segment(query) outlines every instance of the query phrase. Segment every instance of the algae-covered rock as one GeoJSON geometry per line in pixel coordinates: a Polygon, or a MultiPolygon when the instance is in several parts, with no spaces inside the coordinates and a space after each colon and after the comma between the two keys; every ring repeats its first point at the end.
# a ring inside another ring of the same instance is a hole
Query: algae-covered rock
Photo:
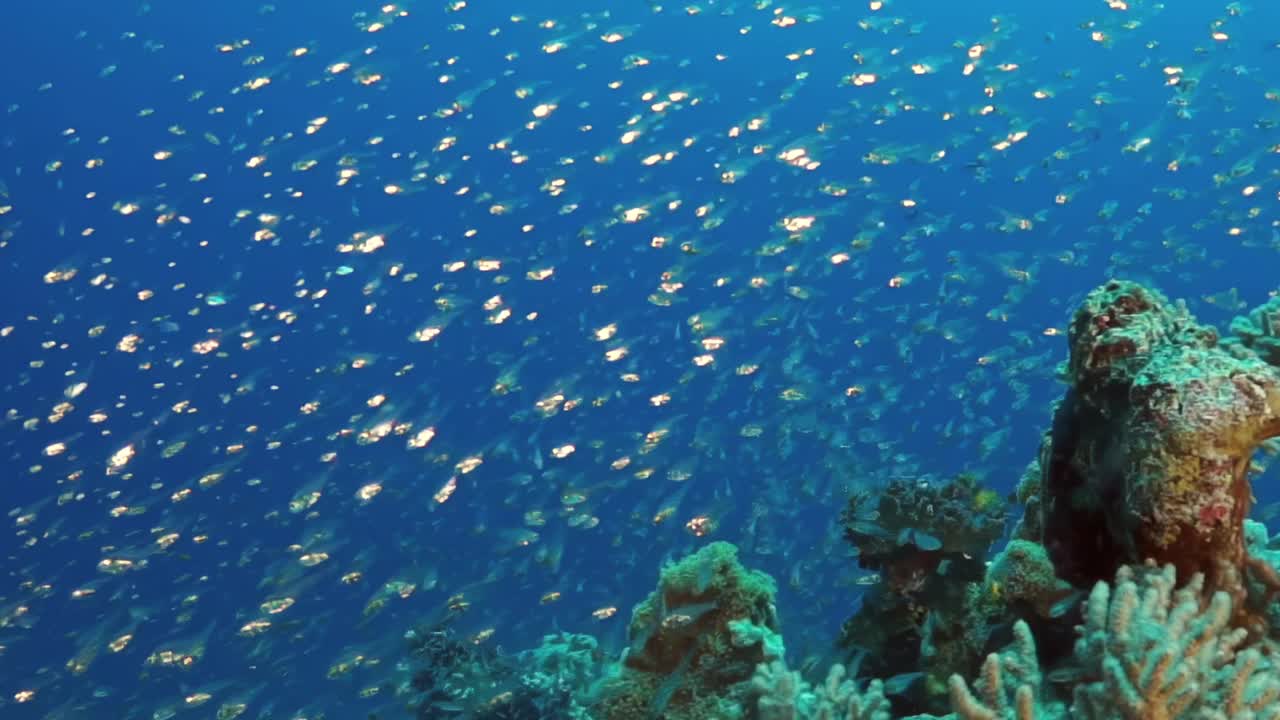
{"type": "Polygon", "coordinates": [[[1071,386],[1058,407],[1042,458],[1043,541],[1061,576],[1081,588],[1112,577],[1120,565],[1151,559],[1175,565],[1180,578],[1204,572],[1208,591],[1223,589],[1237,597],[1243,592],[1239,579],[1246,559],[1242,528],[1252,498],[1246,473],[1252,453],[1266,439],[1280,434],[1280,371],[1254,356],[1228,352],[1219,346],[1214,329],[1197,324],[1185,307],[1171,303],[1159,293],[1132,282],[1112,281],[1090,293],[1075,314],[1069,329],[1071,386]]]}
{"type": "Polygon", "coordinates": [[[738,560],[735,545],[717,541],[661,571],[658,588],[634,608],[629,628],[630,646],[615,674],[603,684],[594,714],[603,720],[624,720],[661,717],[670,720],[724,717],[725,707],[740,706],[757,665],[768,660],[781,649],[774,600],[776,585],[768,574],[744,568],[738,560]]]}

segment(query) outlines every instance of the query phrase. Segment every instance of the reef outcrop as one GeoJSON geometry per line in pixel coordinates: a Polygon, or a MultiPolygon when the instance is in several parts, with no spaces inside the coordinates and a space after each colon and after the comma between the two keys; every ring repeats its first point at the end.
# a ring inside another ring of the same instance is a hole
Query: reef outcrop
{"type": "Polygon", "coordinates": [[[1214,328],[1198,324],[1183,305],[1172,303],[1158,292],[1132,282],[1112,281],[1090,292],[1070,322],[1068,379],[1071,385],[1058,405],[1042,447],[1039,499],[1041,538],[1060,576],[1079,588],[1112,578],[1121,566],[1151,560],[1176,567],[1179,578],[1203,573],[1207,592],[1226,591],[1237,608],[1246,608],[1244,574],[1249,562],[1242,527],[1252,501],[1248,472],[1252,455],[1266,439],[1280,435],[1280,371],[1253,353],[1223,347],[1214,328]]]}

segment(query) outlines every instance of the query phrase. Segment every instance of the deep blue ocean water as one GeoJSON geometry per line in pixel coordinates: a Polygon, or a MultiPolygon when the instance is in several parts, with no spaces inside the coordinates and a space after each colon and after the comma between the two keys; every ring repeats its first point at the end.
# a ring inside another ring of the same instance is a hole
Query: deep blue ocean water
{"type": "MultiPolygon", "coordinates": [[[[628,610],[653,588],[660,564],[718,538],[739,544],[744,562],[774,574],[790,651],[822,654],[857,600],[859,571],[839,537],[838,515],[849,489],[907,475],[933,481],[972,471],[1001,491],[1011,490],[1047,428],[1067,318],[1086,291],[1113,276],[1149,282],[1219,327],[1276,291],[1276,105],[1279,11],[1260,2],[1239,16],[1220,3],[1063,4],[896,2],[798,6],[764,3],[562,3],[375,4],[58,2],[9,8],[0,36],[4,57],[0,161],[0,311],[6,525],[0,605],[0,707],[3,717],[150,717],[199,690],[214,697],[189,717],[241,700],[249,717],[357,717],[395,703],[388,693],[359,697],[395,674],[404,630],[465,596],[460,629],[514,652],[559,629],[595,634],[610,654],[624,647],[628,610]],[[237,635],[269,598],[296,599],[259,637],[237,635]],[[202,646],[202,656],[186,671],[147,663],[159,649],[202,646]],[[386,247],[370,253],[340,251],[355,233],[385,234],[386,247]],[[367,608],[393,580],[417,586],[375,612],[367,608]],[[776,157],[800,145],[822,165],[806,172],[776,157]],[[108,458],[128,444],[138,451],[123,473],[107,473],[108,458]],[[406,449],[407,438],[430,425],[438,431],[427,449],[406,449]],[[383,421],[403,427],[376,443],[357,439],[383,421]],[[974,43],[986,44],[974,76],[960,73],[974,43]],[[288,507],[304,488],[323,493],[306,511],[288,507]],[[705,514],[716,530],[697,538],[684,524],[705,514]],[[783,219],[812,215],[814,228],[789,234],[783,219]],[[113,575],[101,561],[133,558],[138,568],[113,575]],[[652,105],[678,90],[693,98],[656,112],[652,105]],[[492,387],[512,367],[519,381],[504,394],[492,387]],[[445,329],[428,343],[410,337],[433,323],[445,329]],[[383,491],[366,504],[353,496],[371,482],[383,491]],[[889,148],[901,154],[894,165],[866,161],[889,148]],[[1165,84],[1172,74],[1197,80],[1184,92],[1165,84]],[[1021,129],[1029,134],[1004,151],[992,146],[1021,129]],[[937,62],[937,73],[914,76],[912,62],[937,62]],[[135,637],[118,653],[105,646],[127,631],[135,637]],[[330,679],[333,665],[376,657],[330,679]],[[642,206],[647,219],[622,223],[625,209],[642,206]],[[329,557],[310,569],[297,558],[312,551],[329,557]],[[72,673],[67,659],[89,654],[87,670],[72,673]],[[1031,220],[1028,230],[1003,231],[1011,217],[1031,220]],[[129,334],[141,336],[134,353],[115,347],[129,334]],[[847,78],[865,71],[877,81],[857,88],[847,78]],[[443,503],[433,498],[453,477],[457,488],[443,503]],[[221,343],[210,355],[192,349],[211,337],[221,343]],[[595,332],[616,322],[616,338],[597,341],[595,332]],[[471,456],[484,463],[466,474],[456,464],[471,456]],[[560,394],[553,414],[534,403],[560,394]]],[[[1276,500],[1265,475],[1254,487],[1261,504],[1276,500]]]]}

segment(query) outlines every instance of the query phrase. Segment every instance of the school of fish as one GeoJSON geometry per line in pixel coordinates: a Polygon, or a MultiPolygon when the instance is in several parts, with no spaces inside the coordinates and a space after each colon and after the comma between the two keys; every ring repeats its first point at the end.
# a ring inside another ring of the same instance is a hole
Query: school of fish
{"type": "Polygon", "coordinates": [[[1149,280],[1218,324],[1277,293],[1280,244],[1280,13],[1261,4],[1091,0],[1057,6],[888,0],[805,5],[769,0],[370,3],[188,4],[125,0],[0,30],[28,53],[7,63],[0,128],[0,343],[5,532],[0,600],[0,715],[6,718],[340,718],[392,712],[410,625],[453,612],[471,642],[520,649],[555,628],[595,634],[609,653],[621,651],[629,609],[651,589],[660,563],[718,539],[738,544],[745,562],[774,574],[791,647],[820,653],[873,575],[857,570],[835,526],[849,492],[906,476],[927,482],[968,472],[1007,490],[1033,456],[1057,395],[1068,312],[1089,288],[1112,276],[1149,280]]]}

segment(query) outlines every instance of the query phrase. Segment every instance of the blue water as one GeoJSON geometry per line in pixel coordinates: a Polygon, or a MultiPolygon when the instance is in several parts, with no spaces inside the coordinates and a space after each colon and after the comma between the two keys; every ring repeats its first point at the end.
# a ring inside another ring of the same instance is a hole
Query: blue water
{"type": "Polygon", "coordinates": [[[231,2],[49,3],[10,7],[0,37],[5,56],[0,172],[12,210],[0,217],[0,360],[4,381],[5,531],[0,609],[0,705],[4,717],[147,717],[202,688],[215,698],[189,716],[242,700],[248,717],[355,717],[396,704],[388,690],[366,699],[358,691],[392,682],[404,632],[461,593],[471,605],[458,628],[515,651],[558,629],[595,634],[611,655],[623,649],[628,610],[653,588],[659,564],[719,538],[740,544],[744,563],[775,575],[788,647],[798,657],[824,653],[857,600],[856,570],[836,526],[848,489],[906,475],[941,481],[965,470],[1008,492],[1036,451],[1056,397],[1066,318],[1086,291],[1114,275],[1153,284],[1217,326],[1276,291],[1276,166],[1273,88],[1279,11],[1262,4],[1235,18],[1213,3],[1133,4],[1125,17],[1097,2],[1059,8],[997,2],[777,7],[811,22],[776,28],[773,7],[706,1],[700,14],[654,3],[414,4],[379,33],[360,31],[379,15],[377,3],[231,2]],[[208,630],[205,653],[189,671],[148,665],[148,655],[208,630]],[[264,601],[287,594],[298,600],[260,637],[236,636],[264,601]],[[1200,75],[1185,118],[1175,117],[1164,66],[1200,75]],[[725,349],[705,352],[689,319],[715,310],[725,349]],[[813,214],[817,224],[776,256],[758,250],[788,240],[782,218],[813,214]],[[364,608],[391,579],[420,586],[366,619],[364,608]],[[369,254],[338,252],[355,232],[386,233],[387,247],[369,254]],[[385,418],[413,429],[364,446],[354,437],[385,418]],[[127,443],[139,450],[125,477],[104,472],[109,457],[127,443]],[[324,495],[309,513],[288,510],[299,489],[316,480],[324,495]],[[804,172],[775,158],[798,144],[822,165],[804,172]],[[533,403],[559,392],[580,406],[543,418],[533,403]],[[682,285],[669,308],[650,303],[667,270],[682,285]],[[114,576],[97,564],[124,551],[146,566],[114,576]],[[863,159],[884,146],[912,147],[896,165],[874,166],[863,159]],[[70,384],[89,383],[60,422],[48,418],[70,384]],[[434,117],[467,90],[494,83],[457,115],[434,117]],[[1253,174],[1216,185],[1212,177],[1255,155],[1253,174]],[[276,242],[254,240],[260,212],[277,214],[276,242]],[[505,395],[490,391],[502,370],[520,364],[518,386],[505,395]],[[967,46],[989,44],[975,76],[961,76],[967,46]],[[680,89],[699,99],[657,114],[651,104],[680,89]],[[329,680],[330,667],[357,654],[379,660],[329,680]],[[427,450],[406,450],[408,436],[430,425],[439,432],[427,450]],[[432,343],[409,337],[437,316],[450,322],[432,343]],[[860,18],[903,17],[889,33],[858,29],[860,18]],[[703,513],[716,522],[710,537],[695,538],[683,525],[703,513]],[[83,647],[100,653],[82,675],[64,666],[83,647]],[[497,295],[513,316],[497,325],[482,304],[497,295]],[[947,58],[936,74],[912,76],[911,62],[947,58]],[[1089,39],[1090,19],[1116,35],[1111,48],[1089,39]],[[649,203],[648,220],[619,224],[623,209],[649,203]],[[1034,220],[1028,231],[1001,232],[1005,214],[1034,220]],[[356,161],[360,175],[339,187],[340,157],[356,161]],[[767,116],[766,129],[732,138],[729,129],[767,116]],[[385,489],[367,505],[352,496],[371,481],[385,489]],[[135,638],[118,654],[103,647],[130,627],[135,638]],[[362,67],[385,77],[369,88],[351,80],[362,67]],[[991,146],[1020,129],[1030,134],[1005,152],[991,146]],[[755,161],[744,177],[725,185],[720,173],[755,161]],[[329,561],[306,569],[298,554],[325,551],[329,561]],[[42,280],[53,268],[77,269],[67,283],[42,280]],[[693,210],[705,204],[722,223],[707,228],[693,210]],[[114,349],[131,332],[142,337],[137,353],[114,349]],[[455,475],[458,489],[443,504],[432,497],[455,475]],[[213,336],[220,352],[196,355],[191,346],[213,336]],[[670,433],[648,453],[644,435],[662,427],[670,433]],[[558,198],[540,188],[557,176],[569,181],[558,198]],[[850,86],[853,72],[877,73],[874,85],[850,86]],[[153,540],[171,530],[182,538],[161,552],[153,540]],[[640,159],[670,150],[676,159],[648,167],[640,159]],[[472,455],[485,463],[464,475],[454,465],[472,455]],[[618,338],[600,343],[592,334],[613,322],[618,338]],[[567,522],[580,512],[599,520],[588,530],[567,522]],[[1144,133],[1153,139],[1141,153],[1122,149],[1144,133]],[[513,545],[523,527],[539,534],[527,548],[513,545]],[[532,129],[534,105],[558,106],[532,129]],[[607,363],[604,351],[625,344],[628,357],[607,363]],[[195,482],[214,470],[226,474],[207,490],[195,482]],[[538,283],[525,273],[554,266],[554,276],[538,283]],[[479,259],[501,260],[500,272],[477,270],[479,259]],[[186,449],[166,459],[160,449],[182,439],[186,449]],[[241,86],[258,75],[272,82],[255,92],[241,86]],[[553,55],[540,48],[557,37],[569,44],[553,55]],[[644,131],[632,145],[617,139],[633,126],[644,131]],[[599,38],[614,27],[627,37],[614,45],[599,38]],[[1209,37],[1219,17],[1230,40],[1209,37]],[[650,64],[624,71],[632,53],[650,64]]]}

